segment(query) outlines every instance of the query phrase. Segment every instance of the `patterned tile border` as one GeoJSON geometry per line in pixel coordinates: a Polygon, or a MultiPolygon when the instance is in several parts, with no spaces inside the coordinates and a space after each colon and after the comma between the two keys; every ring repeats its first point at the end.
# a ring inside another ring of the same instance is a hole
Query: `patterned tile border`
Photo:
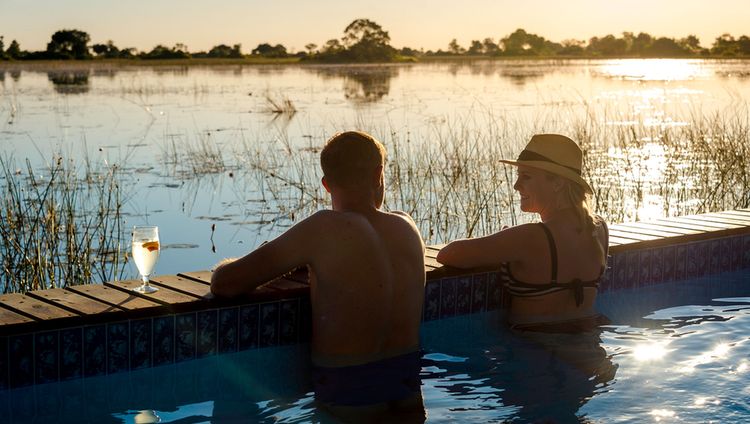
{"type": "MultiPolygon", "coordinates": [[[[0,391],[43,383],[72,380],[84,377],[113,374],[250,349],[309,341],[311,325],[309,297],[297,298],[159,316],[49,331],[0,337],[0,391]]],[[[601,292],[646,286],[722,272],[750,268],[750,235],[739,235],[683,244],[626,251],[611,255],[600,286],[601,292]]],[[[423,320],[428,321],[503,308],[508,299],[496,271],[474,274],[429,280],[426,284],[423,320]]]]}

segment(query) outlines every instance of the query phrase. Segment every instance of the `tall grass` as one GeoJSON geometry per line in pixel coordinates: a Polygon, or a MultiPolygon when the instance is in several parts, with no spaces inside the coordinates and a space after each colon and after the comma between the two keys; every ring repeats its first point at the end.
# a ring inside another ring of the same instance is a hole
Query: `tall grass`
{"type": "Polygon", "coordinates": [[[34,170],[28,160],[19,168],[13,158],[0,158],[0,189],[2,196],[0,203],[0,263],[2,270],[0,282],[3,292],[19,292],[115,279],[122,276],[126,259],[123,255],[120,174],[118,166],[110,166],[99,169],[92,167],[88,160],[81,165],[57,155],[47,168],[34,170]]]}

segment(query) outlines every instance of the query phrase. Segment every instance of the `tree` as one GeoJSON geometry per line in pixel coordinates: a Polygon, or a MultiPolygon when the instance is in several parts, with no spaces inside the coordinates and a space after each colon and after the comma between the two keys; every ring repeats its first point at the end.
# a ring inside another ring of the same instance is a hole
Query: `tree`
{"type": "Polygon", "coordinates": [[[701,53],[704,49],[700,46],[700,42],[697,36],[693,35],[688,35],[687,37],[680,39],[678,43],[682,49],[693,54],[701,53]]]}
{"type": "Polygon", "coordinates": [[[483,49],[485,54],[490,55],[497,55],[501,53],[500,47],[496,44],[492,38],[485,38],[483,42],[483,49]]]}
{"type": "Polygon", "coordinates": [[[457,55],[462,54],[466,51],[463,47],[458,44],[457,39],[453,38],[449,44],[448,48],[450,53],[453,54],[457,55]]]}
{"type": "Polygon", "coordinates": [[[313,55],[316,51],[318,47],[317,44],[313,43],[309,43],[305,45],[305,49],[307,50],[309,55],[313,55]]]}
{"type": "Polygon", "coordinates": [[[737,40],[737,49],[739,54],[744,55],[750,55],[750,37],[743,35],[737,40]]]}
{"type": "Polygon", "coordinates": [[[181,43],[177,43],[173,48],[169,48],[163,45],[158,45],[151,50],[150,52],[146,53],[142,53],[141,56],[144,59],[183,59],[190,58],[190,55],[187,51],[187,47],[181,43]]]}
{"type": "Polygon", "coordinates": [[[236,44],[232,47],[224,44],[219,45],[215,46],[208,52],[207,56],[213,58],[242,58],[241,48],[241,44],[236,44]]]}
{"type": "Polygon", "coordinates": [[[380,25],[368,19],[356,19],[347,26],[344,31],[343,44],[346,48],[343,54],[345,59],[361,62],[391,61],[395,56],[395,50],[390,44],[390,35],[380,25]]]}
{"type": "Polygon", "coordinates": [[[469,48],[467,52],[468,54],[473,55],[480,55],[484,53],[484,47],[483,43],[478,40],[472,40],[469,48]]]}
{"type": "Polygon", "coordinates": [[[594,37],[590,39],[587,49],[591,54],[605,56],[624,56],[627,50],[627,41],[623,38],[617,38],[613,35],[610,34],[602,38],[594,37]]]}
{"type": "Polygon", "coordinates": [[[585,41],[572,39],[566,39],[561,42],[562,47],[557,54],[569,56],[581,55],[584,53],[585,49],[584,50],[585,41]]]}
{"type": "Polygon", "coordinates": [[[6,56],[9,58],[13,59],[17,59],[22,58],[23,54],[20,49],[19,43],[14,39],[9,46],[6,51],[6,56]]]}
{"type": "Polygon", "coordinates": [[[665,37],[661,37],[653,41],[647,52],[649,56],[660,57],[665,57],[682,56],[686,54],[686,51],[673,39],[665,37]]]}
{"type": "Polygon", "coordinates": [[[91,58],[89,51],[88,44],[90,37],[86,32],[78,30],[61,30],[56,32],[52,35],[51,40],[48,44],[46,52],[49,57],[55,59],[87,59],[91,58]]]}
{"type": "Polygon", "coordinates": [[[114,45],[112,40],[108,40],[107,44],[93,44],[92,49],[98,56],[108,58],[115,58],[120,57],[120,49],[114,45]]]}
{"type": "Polygon", "coordinates": [[[721,37],[716,38],[711,49],[711,53],[714,54],[728,56],[735,56],[738,52],[738,48],[737,43],[735,39],[731,34],[726,33],[719,36],[721,37]]]}
{"type": "Polygon", "coordinates": [[[563,47],[558,44],[548,41],[544,38],[535,34],[529,33],[522,29],[517,29],[516,31],[501,40],[500,42],[506,55],[520,56],[521,55],[549,55],[554,54],[563,47]]]}
{"type": "Polygon", "coordinates": [[[267,43],[261,43],[257,47],[250,52],[254,55],[259,55],[264,57],[275,58],[282,58],[287,56],[287,52],[286,47],[280,44],[273,46],[267,43]]]}
{"type": "Polygon", "coordinates": [[[2,36],[0,36],[0,59],[4,59],[5,57],[4,44],[4,40],[3,42],[4,37],[2,36]]]}

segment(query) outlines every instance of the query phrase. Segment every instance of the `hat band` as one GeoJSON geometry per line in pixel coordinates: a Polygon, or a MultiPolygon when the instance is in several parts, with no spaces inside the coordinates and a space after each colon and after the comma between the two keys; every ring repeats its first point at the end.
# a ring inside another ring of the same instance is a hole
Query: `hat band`
{"type": "Polygon", "coordinates": [[[556,165],[561,166],[570,170],[580,176],[581,174],[581,169],[579,169],[561,164],[543,155],[527,150],[523,150],[520,154],[517,161],[542,161],[552,163],[556,165]]]}

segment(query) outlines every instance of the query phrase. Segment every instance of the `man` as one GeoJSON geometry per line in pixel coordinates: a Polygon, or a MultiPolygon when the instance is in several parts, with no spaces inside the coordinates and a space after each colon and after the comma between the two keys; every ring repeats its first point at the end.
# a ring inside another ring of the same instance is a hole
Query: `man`
{"type": "Polygon", "coordinates": [[[333,209],[320,211],[295,225],[282,235],[240,259],[220,265],[212,276],[211,291],[218,296],[234,296],[246,293],[298,266],[307,265],[310,271],[312,314],[312,353],[316,398],[341,417],[359,420],[363,405],[372,413],[390,413],[396,410],[420,410],[423,415],[419,385],[419,332],[424,292],[424,245],[413,220],[404,212],[384,212],[379,210],[384,200],[384,147],[369,134],[353,131],[337,134],[327,142],[321,153],[322,184],[331,195],[333,209]]]}

